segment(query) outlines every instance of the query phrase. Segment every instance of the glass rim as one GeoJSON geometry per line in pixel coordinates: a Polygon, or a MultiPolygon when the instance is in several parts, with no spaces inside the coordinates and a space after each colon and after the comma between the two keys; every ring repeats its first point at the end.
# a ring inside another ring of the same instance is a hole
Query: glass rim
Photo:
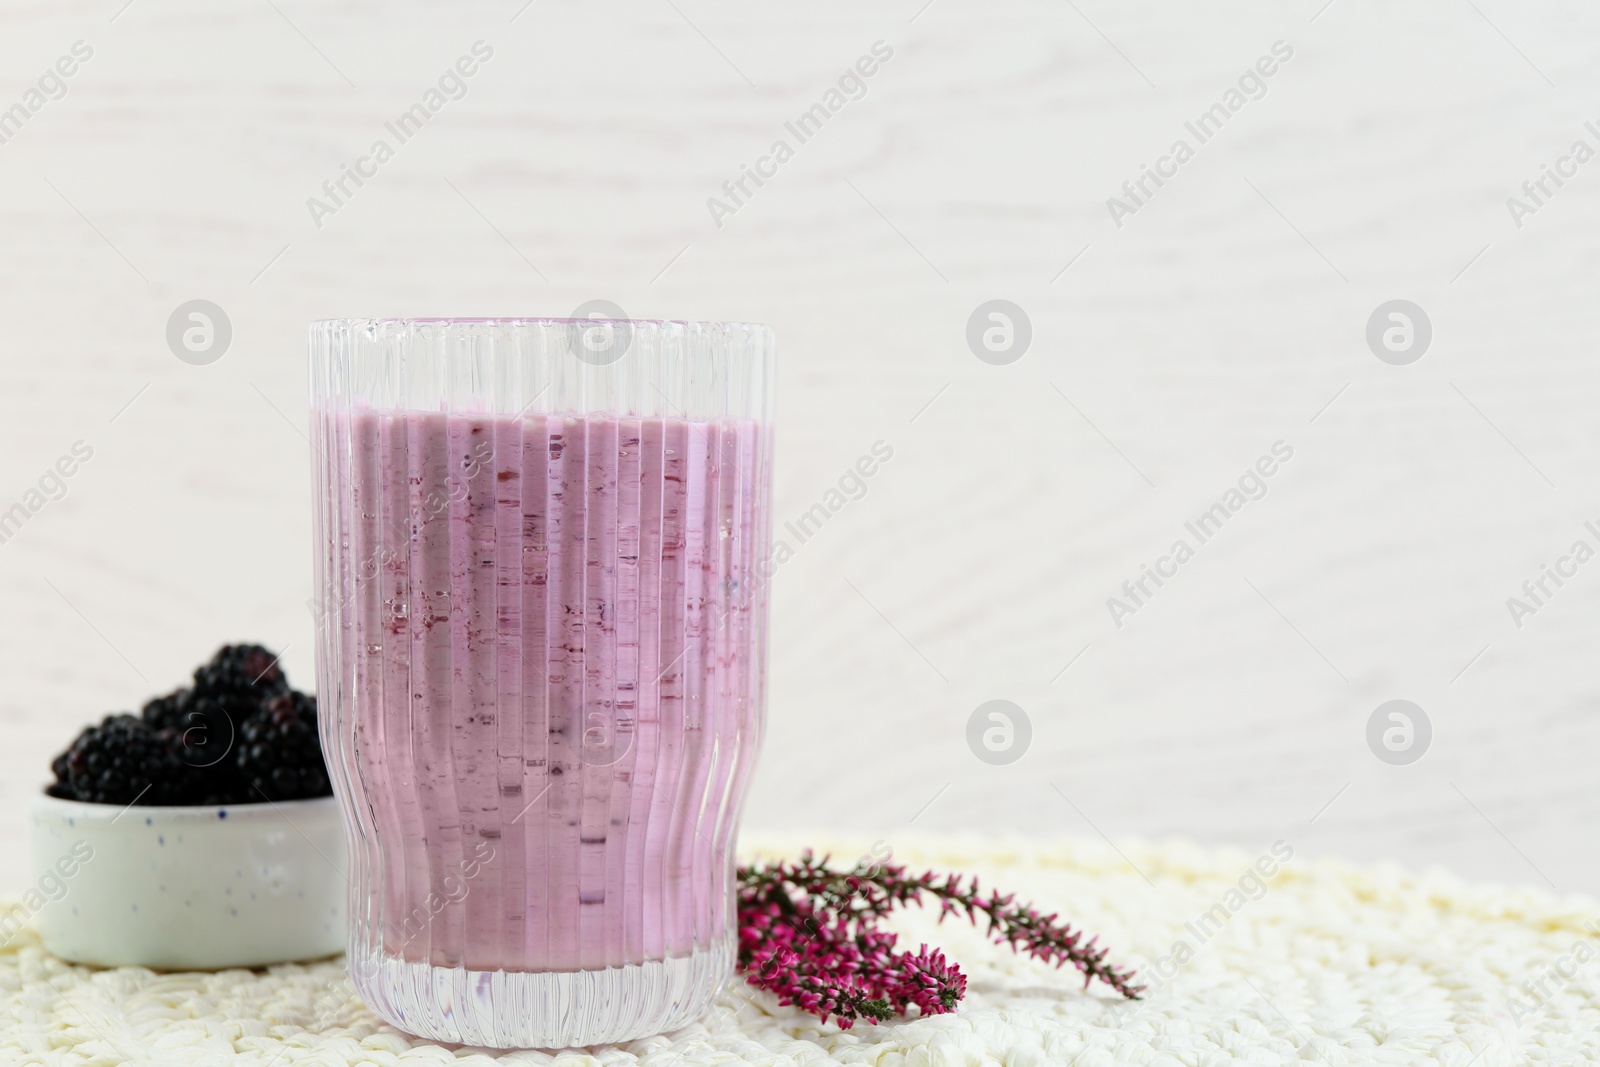
{"type": "Polygon", "coordinates": [[[479,325],[492,324],[519,325],[540,324],[563,325],[601,323],[712,328],[741,328],[753,330],[773,330],[772,325],[762,322],[738,320],[706,320],[690,319],[614,318],[599,316],[580,318],[532,315],[528,316],[417,316],[343,317],[315,319],[310,322],[310,327],[335,326],[362,326],[479,325]]]}
{"type": "Polygon", "coordinates": [[[400,317],[313,320],[309,329],[312,406],[349,402],[386,410],[446,410],[602,414],[632,417],[672,415],[694,421],[746,418],[769,424],[777,331],[768,324],[682,320],[550,318],[400,317]]]}

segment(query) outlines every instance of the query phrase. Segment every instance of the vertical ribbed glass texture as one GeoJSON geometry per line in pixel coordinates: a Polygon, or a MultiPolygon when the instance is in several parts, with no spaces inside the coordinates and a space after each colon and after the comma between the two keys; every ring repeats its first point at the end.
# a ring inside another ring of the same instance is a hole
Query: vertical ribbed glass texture
{"type": "Polygon", "coordinates": [[[773,334],[767,326],[725,323],[511,320],[326,320],[311,327],[319,682],[324,747],[350,837],[349,971],[364,1000],[397,1027],[433,1039],[499,1047],[557,1047],[624,1040],[669,1030],[697,1017],[731,972],[735,923],[732,877],[738,815],[762,732],[765,695],[773,334]]]}

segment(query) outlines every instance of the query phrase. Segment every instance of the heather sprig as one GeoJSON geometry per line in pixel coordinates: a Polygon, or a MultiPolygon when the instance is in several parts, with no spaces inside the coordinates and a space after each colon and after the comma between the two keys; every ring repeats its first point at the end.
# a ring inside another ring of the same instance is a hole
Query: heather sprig
{"type": "Polygon", "coordinates": [[[939,901],[940,917],[963,914],[975,924],[982,915],[991,939],[1058,966],[1070,963],[1085,975],[1085,987],[1096,977],[1126,997],[1137,1000],[1144,987],[1133,982],[1134,973],[1106,963],[1107,950],[1061,922],[994,890],[984,895],[977,879],[929,871],[912,877],[903,866],[879,863],[861,864],[845,872],[831,867],[827,856],[817,859],[807,850],[797,861],[756,864],[739,869],[739,964],[752,984],[775,993],[782,1004],[793,1004],[848,1029],[858,1017],[879,1022],[914,1005],[923,1015],[951,1012],[966,993],[966,976],[941,953],[924,945],[915,954],[896,951],[897,936],[877,923],[897,907],[922,903],[924,893],[939,901]]]}

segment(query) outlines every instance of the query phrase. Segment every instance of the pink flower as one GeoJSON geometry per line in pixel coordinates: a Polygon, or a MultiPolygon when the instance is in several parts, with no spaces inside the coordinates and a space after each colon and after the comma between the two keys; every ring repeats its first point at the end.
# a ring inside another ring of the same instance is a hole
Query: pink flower
{"type": "Polygon", "coordinates": [[[1084,974],[1086,987],[1096,977],[1127,997],[1137,999],[1144,987],[1133,982],[1134,974],[1104,962],[1109,952],[1067,925],[994,891],[983,897],[976,879],[927,872],[911,878],[903,866],[880,864],[839,872],[805,852],[799,861],[739,868],[738,964],[751,984],[775,993],[782,1004],[791,1004],[848,1029],[858,1017],[880,1022],[913,1006],[923,1015],[952,1012],[966,993],[966,976],[940,952],[923,944],[915,954],[896,951],[896,936],[877,925],[895,907],[921,903],[925,892],[939,901],[940,917],[963,914],[975,924],[981,914],[993,940],[1058,966],[1070,963],[1084,974]]]}

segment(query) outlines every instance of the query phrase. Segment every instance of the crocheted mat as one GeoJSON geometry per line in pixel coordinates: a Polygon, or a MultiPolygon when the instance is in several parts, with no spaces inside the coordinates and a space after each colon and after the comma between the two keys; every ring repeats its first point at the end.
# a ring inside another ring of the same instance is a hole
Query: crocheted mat
{"type": "MultiPolygon", "coordinates": [[[[1296,857],[1279,864],[1265,845],[1257,852],[1203,849],[1181,843],[1112,850],[1099,842],[1003,844],[943,840],[895,841],[895,859],[911,866],[963,870],[1100,935],[1116,962],[1137,967],[1154,986],[1140,1002],[1124,1002],[1103,988],[990,944],[975,929],[910,911],[897,925],[906,940],[941,946],[969,974],[969,995],[956,1013],[841,1031],[735,981],[701,1022],[664,1037],[588,1050],[497,1052],[420,1042],[381,1023],[350,995],[340,959],[253,971],[159,974],[136,968],[93,971],[51,958],[26,930],[0,952],[0,1064],[234,1064],[273,1067],[308,1064],[716,1064],[1035,1065],[1436,1064],[1451,1067],[1600,1062],[1600,904],[1591,899],[1558,899],[1538,891],[1467,884],[1451,876],[1296,857]]],[[[794,855],[800,842],[768,839],[746,843],[746,853],[794,855]]],[[[816,841],[851,862],[863,845],[816,841]]]]}

